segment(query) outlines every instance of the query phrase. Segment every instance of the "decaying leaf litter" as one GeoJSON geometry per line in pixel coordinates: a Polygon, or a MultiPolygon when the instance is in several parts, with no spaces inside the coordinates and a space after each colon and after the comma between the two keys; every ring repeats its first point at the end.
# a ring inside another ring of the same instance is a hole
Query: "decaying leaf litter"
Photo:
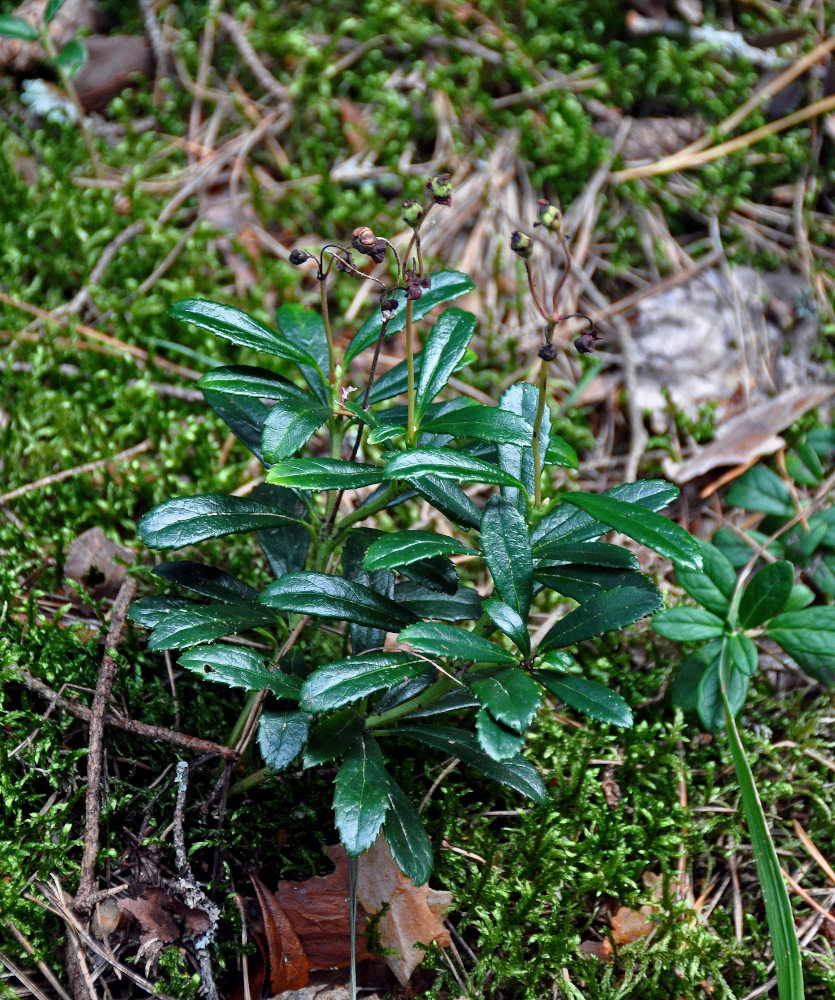
{"type": "MultiPolygon", "coordinates": [[[[782,376],[768,363],[779,329],[765,347],[757,339],[727,264],[723,233],[730,223],[740,228],[753,243],[767,241],[771,250],[798,247],[805,263],[832,255],[826,246],[812,243],[794,205],[802,202],[802,181],[786,205],[748,206],[731,220],[695,218],[693,234],[674,237],[657,209],[616,202],[612,161],[635,125],[627,120],[617,123],[611,157],[566,212],[566,227],[572,238],[574,269],[566,290],[572,307],[589,313],[598,325],[610,328],[605,367],[571,404],[595,403],[598,430],[596,450],[581,468],[582,480],[602,490],[608,475],[629,479],[653,456],[647,452],[643,415],[636,402],[642,362],[632,320],[639,307],[652,328],[652,300],[709,273],[719,290],[711,307],[728,320],[746,350],[763,362],[761,379],[752,378],[749,367],[727,394],[729,414],[773,391],[782,376]],[[661,245],[668,275],[661,279],[656,261],[648,253],[645,272],[620,277],[636,290],[608,298],[593,282],[606,268],[606,245],[594,239],[604,204],[609,211],[633,211],[650,247],[661,245]],[[708,238],[713,245],[710,253],[695,260],[687,250],[694,241],[708,238]],[[622,386],[627,390],[627,413],[622,412],[616,396],[622,386]]],[[[293,247],[283,245],[260,219],[249,195],[247,177],[280,194],[282,159],[281,138],[292,115],[292,99],[246,41],[246,28],[224,13],[204,34],[200,65],[195,79],[184,79],[187,69],[173,57],[177,73],[194,97],[187,138],[189,165],[178,174],[148,183],[161,200],[158,222],[168,222],[195,195],[199,204],[179,219],[192,225],[202,217],[221,221],[229,232],[218,239],[241,288],[257,278],[258,258],[263,254],[286,258],[293,247]],[[260,99],[246,94],[233,113],[226,88],[209,88],[216,30],[225,32],[264,90],[260,99]],[[236,247],[243,247],[250,258],[242,257],[236,247]]],[[[509,259],[497,268],[497,235],[531,223],[536,216],[536,198],[523,163],[516,154],[514,133],[498,136],[487,163],[457,153],[452,137],[458,128],[452,103],[440,93],[431,101],[438,124],[436,150],[429,162],[415,163],[405,158],[398,166],[403,173],[424,176],[443,166],[452,171],[456,193],[455,220],[441,216],[423,241],[427,254],[442,256],[474,276],[476,287],[489,290],[466,305],[483,315],[485,331],[498,330],[519,343],[518,370],[507,376],[507,384],[533,371],[537,318],[529,306],[517,310],[517,287],[509,259]],[[490,280],[498,269],[504,280],[490,280]]],[[[764,411],[754,444],[743,443],[730,460],[721,452],[696,467],[700,476],[727,465],[743,468],[761,455],[781,449],[780,432],[801,413],[790,405],[764,411]]],[[[99,349],[145,355],[107,331],[115,318],[98,312],[91,294],[80,296],[73,316],[84,318],[80,333],[99,349]]],[[[373,153],[364,156],[355,154],[335,166],[331,177],[360,182],[379,171],[373,153]]],[[[810,289],[822,311],[831,311],[829,275],[807,271],[810,289]]],[[[566,399],[583,374],[576,359],[566,350],[560,359],[566,382],[566,399]]],[[[716,386],[706,386],[701,397],[675,399],[681,409],[717,395],[716,386]]],[[[809,364],[793,387],[797,394],[821,373],[809,364]]],[[[791,305],[778,298],[773,310],[792,331],[791,305]]],[[[95,989],[82,953],[77,989],[95,989]]],[[[688,198],[686,175],[667,187],[677,199],[688,198]]],[[[545,85],[585,88],[584,79],[542,80],[545,85]]],[[[698,462],[699,446],[685,442],[681,459],[698,462]]],[[[156,282],[177,257],[169,255],[147,279],[156,282]]],[[[368,286],[361,285],[348,316],[359,314],[368,286]]],[[[104,178],[99,187],[124,188],[124,178],[104,178]]],[[[171,362],[168,371],[185,378],[196,375],[171,362]]],[[[19,488],[2,495],[4,504],[26,494],[19,488]]],[[[43,887],[44,898],[61,907],[54,889],[43,887]]],[[[821,393],[806,398],[809,405],[820,405],[828,396],[821,393]]],[[[37,337],[39,329],[35,324],[16,334],[37,337]]],[[[826,232],[831,223],[822,215],[814,222],[826,232]]],[[[686,155],[667,169],[687,169],[686,155]]],[[[256,485],[250,477],[239,487],[243,493],[256,485]]],[[[640,178],[642,166],[624,165],[640,178]]],[[[38,303],[18,302],[24,311],[38,303]]],[[[382,365],[399,359],[382,355],[382,365]]],[[[49,484],[30,483],[32,491],[49,484]]],[[[646,178],[655,172],[650,162],[646,178]]]]}

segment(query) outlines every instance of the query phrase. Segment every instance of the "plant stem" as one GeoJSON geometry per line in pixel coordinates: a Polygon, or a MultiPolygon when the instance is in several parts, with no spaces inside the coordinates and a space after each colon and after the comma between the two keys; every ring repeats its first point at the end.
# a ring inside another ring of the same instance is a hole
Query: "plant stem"
{"type": "Polygon", "coordinates": [[[328,350],[329,378],[331,388],[336,384],[336,365],[335,352],[329,315],[329,311],[325,278],[320,281],[320,297],[323,323],[326,336],[328,350]]]}
{"type": "Polygon", "coordinates": [[[526,258],[524,262],[529,288],[533,301],[537,310],[545,321],[550,322],[552,318],[545,309],[540,299],[535,286],[532,272],[530,268],[529,262],[526,258]]]}
{"type": "Polygon", "coordinates": [[[413,329],[413,303],[410,298],[406,304],[406,325],[407,379],[407,438],[409,445],[413,445],[415,436],[415,395],[414,372],[413,329]]]}
{"type": "Polygon", "coordinates": [[[370,516],[385,507],[396,494],[397,490],[396,482],[391,482],[379,497],[375,500],[357,508],[345,516],[339,524],[337,532],[327,552],[333,551],[342,539],[346,530],[353,524],[370,516]]]}
{"type": "Polygon", "coordinates": [[[540,506],[542,501],[541,488],[542,457],[540,451],[540,432],[545,408],[548,364],[544,359],[541,363],[538,381],[539,397],[532,438],[534,485],[535,492],[534,501],[536,507],[540,506]]]}
{"type": "Polygon", "coordinates": [[[432,704],[454,687],[454,679],[443,673],[432,685],[415,697],[381,714],[368,716],[365,725],[366,729],[376,729],[386,725],[405,715],[432,704]]]}
{"type": "Polygon", "coordinates": [[[553,309],[554,317],[558,316],[558,298],[571,269],[572,261],[568,243],[565,236],[560,229],[557,234],[565,256],[565,266],[562,274],[553,292],[553,309]]]}
{"type": "MultiPolygon", "coordinates": [[[[71,76],[59,63],[55,64],[62,83],[78,116],[78,122],[93,169],[95,175],[98,179],[103,176],[102,164],[94,145],[85,117],[84,109],[71,76]]],[[[57,56],[57,50],[50,34],[48,26],[44,25],[41,33],[42,43],[50,59],[54,62],[57,56]]]]}

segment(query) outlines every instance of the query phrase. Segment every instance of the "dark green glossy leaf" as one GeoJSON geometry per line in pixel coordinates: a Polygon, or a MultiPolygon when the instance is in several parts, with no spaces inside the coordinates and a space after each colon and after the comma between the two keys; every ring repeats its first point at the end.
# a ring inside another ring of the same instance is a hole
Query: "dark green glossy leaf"
{"type": "Polygon", "coordinates": [[[634,571],[595,566],[580,566],[576,564],[559,564],[555,567],[542,563],[535,569],[535,580],[542,585],[576,601],[583,603],[600,593],[619,587],[634,587],[656,593],[656,588],[648,578],[634,571]]]}
{"type": "Polygon", "coordinates": [[[546,800],[545,788],[535,766],[522,757],[514,758],[501,762],[495,761],[481,749],[475,737],[465,731],[451,727],[431,726],[401,726],[398,730],[398,735],[407,739],[416,740],[457,758],[498,782],[512,788],[540,804],[544,804],[546,800]]]}
{"type": "Polygon", "coordinates": [[[526,623],[514,608],[497,599],[483,601],[482,608],[496,627],[512,640],[524,655],[529,656],[531,649],[530,636],[526,623]]]}
{"type": "Polygon", "coordinates": [[[424,658],[400,652],[382,653],[366,653],[330,663],[315,670],[302,686],[300,703],[303,708],[312,712],[322,712],[337,708],[380,690],[389,688],[422,674],[435,672],[433,665],[424,658]]]}
{"type": "Polygon", "coordinates": [[[211,409],[218,415],[241,442],[263,463],[263,457],[260,449],[262,428],[270,409],[259,399],[233,395],[204,388],[204,396],[211,409]]]}
{"type": "Polygon", "coordinates": [[[353,708],[345,708],[326,717],[314,725],[309,736],[303,759],[304,768],[322,765],[343,756],[360,740],[364,726],[364,717],[353,708]]]}
{"type": "MultiPolygon", "coordinates": [[[[720,688],[719,673],[720,656],[716,654],[700,677],[697,692],[697,712],[705,728],[712,731],[719,731],[726,727],[726,716],[720,688]]],[[[728,701],[731,711],[734,716],[739,712],[744,704],[749,684],[749,677],[744,673],[731,667],[727,689],[728,701]]]]}
{"type": "Polygon", "coordinates": [[[250,348],[303,365],[316,367],[316,363],[309,353],[285,338],[278,332],[261,323],[235,307],[200,299],[186,299],[175,304],[169,311],[169,315],[178,320],[191,323],[218,335],[237,345],[250,348]]]}
{"type": "Polygon", "coordinates": [[[525,736],[510,729],[495,720],[486,709],[482,707],[476,715],[476,734],[480,746],[493,760],[500,761],[506,760],[517,756],[524,746],[525,736]]]}
{"type": "Polygon", "coordinates": [[[450,413],[421,422],[421,431],[439,434],[446,434],[462,438],[473,438],[494,443],[523,445],[531,440],[533,430],[530,424],[517,415],[495,407],[489,407],[479,403],[474,403],[450,413]]]}
{"type": "Polygon", "coordinates": [[[724,632],[725,620],[702,608],[686,607],[677,607],[669,610],[662,611],[653,618],[652,626],[655,631],[666,638],[681,642],[689,642],[707,639],[720,638],[724,632]]]}
{"type": "Polygon", "coordinates": [[[783,537],[786,558],[795,563],[808,561],[823,543],[829,532],[829,525],[820,522],[812,523],[810,519],[808,533],[799,525],[783,537]]]}
{"type": "Polygon", "coordinates": [[[297,403],[289,404],[277,403],[269,411],[263,427],[261,447],[265,462],[278,462],[293,455],[300,449],[331,415],[331,411],[317,403],[310,397],[310,404],[297,403]]]}
{"type": "Polygon", "coordinates": [[[426,706],[417,709],[402,717],[410,721],[432,717],[451,712],[459,713],[464,710],[476,708],[480,705],[467,688],[456,688],[426,706]]]}
{"type": "Polygon", "coordinates": [[[373,715],[379,716],[400,705],[415,698],[435,682],[437,678],[437,673],[428,671],[423,674],[406,680],[396,685],[384,693],[373,706],[373,715]]]}
{"type": "Polygon", "coordinates": [[[756,465],[738,479],[727,495],[726,499],[728,504],[787,518],[793,517],[795,510],[789,489],[776,473],[762,465],[756,465]]]}
{"type": "Polygon", "coordinates": [[[434,556],[410,564],[401,568],[397,571],[410,580],[428,589],[452,596],[457,592],[459,585],[459,577],[454,563],[447,556],[434,556]]]}
{"type": "Polygon", "coordinates": [[[606,543],[590,542],[571,544],[556,540],[538,545],[536,552],[537,559],[546,559],[550,564],[561,563],[638,570],[640,565],[636,556],[626,548],[606,543]]]}
{"type": "Polygon", "coordinates": [[[262,626],[275,625],[275,616],[262,608],[222,603],[211,603],[191,606],[172,611],[158,622],[149,640],[148,648],[153,651],[185,648],[262,626]]]}
{"type": "Polygon", "coordinates": [[[477,620],[481,615],[481,596],[471,587],[460,585],[453,596],[435,593],[420,585],[410,582],[397,584],[395,588],[395,600],[421,618],[434,618],[444,621],[477,620]]]}
{"type": "MultiPolygon", "coordinates": [[[[529,496],[533,496],[535,487],[532,443],[524,445],[500,444],[498,448],[498,460],[500,468],[520,482],[529,496]]],[[[500,408],[520,417],[533,428],[539,403],[539,393],[537,387],[525,382],[512,384],[500,397],[500,408]]],[[[511,484],[502,488],[502,495],[517,507],[524,516],[527,508],[526,494],[511,484]]],[[[540,453],[543,458],[547,453],[550,440],[550,411],[546,405],[540,427],[540,453]]]]}
{"type": "Polygon", "coordinates": [[[306,743],[312,716],[302,711],[263,711],[260,718],[258,734],[258,744],[265,763],[274,771],[282,770],[295,760],[306,743]]]}
{"type": "Polygon", "coordinates": [[[463,528],[479,528],[481,520],[481,511],[467,495],[457,486],[446,480],[426,475],[415,481],[414,485],[416,492],[430,502],[434,507],[455,524],[463,528]]]}
{"type": "Polygon", "coordinates": [[[567,615],[548,632],[539,648],[540,652],[557,647],[566,647],[615,629],[619,629],[636,621],[645,615],[653,613],[661,608],[662,600],[660,593],[631,587],[619,587],[594,597],[567,615]]]}
{"type": "Polygon", "coordinates": [[[163,595],[153,595],[134,602],[130,607],[128,617],[138,624],[153,629],[169,614],[174,611],[199,606],[196,602],[188,598],[163,595]]]}
{"type": "MultiPolygon", "coordinates": [[[[407,393],[408,384],[408,363],[404,360],[393,367],[376,379],[369,395],[369,402],[373,404],[407,393]]],[[[477,355],[468,348],[455,366],[456,372],[477,360],[477,355]]],[[[423,362],[423,350],[415,354],[413,359],[415,384],[419,383],[423,362]]]]}
{"type": "Polygon", "coordinates": [[[789,597],[794,581],[794,572],[792,564],[786,561],[778,561],[764,567],[750,580],[742,594],[739,605],[739,622],[742,628],[753,628],[772,618],[782,610],[789,597]]]}
{"type": "Polygon", "coordinates": [[[369,546],[363,564],[366,569],[370,570],[401,567],[432,556],[441,555],[461,554],[474,551],[456,539],[427,530],[416,530],[412,529],[388,533],[379,538],[369,546]]]}
{"type": "Polygon", "coordinates": [[[337,577],[315,572],[300,572],[289,574],[269,585],[260,596],[261,603],[277,609],[348,621],[390,631],[403,627],[416,619],[415,615],[405,607],[363,585],[337,577]]]}
{"type": "Polygon", "coordinates": [[[270,690],[278,697],[298,699],[301,682],[300,678],[269,669],[263,655],[247,647],[218,644],[211,644],[188,650],[179,657],[178,662],[183,666],[209,680],[251,691],[270,690]]]}
{"type": "Polygon", "coordinates": [[[431,843],[418,814],[401,788],[389,775],[387,790],[389,807],[383,828],[392,856],[399,869],[417,886],[425,884],[432,872],[433,858],[431,843]]]}
{"type": "Polygon", "coordinates": [[[675,567],[677,581],[691,597],[710,611],[724,619],[737,581],[737,575],[734,567],[721,550],[704,540],[696,539],[702,555],[703,567],[700,571],[680,565],[675,567]]]}
{"type": "MultiPolygon", "coordinates": [[[[467,275],[452,271],[442,271],[431,276],[431,288],[425,291],[420,299],[413,301],[413,320],[417,321],[437,306],[460,296],[473,289],[474,285],[467,275]]],[[[347,366],[359,353],[374,344],[378,339],[382,323],[381,311],[379,307],[363,325],[354,337],[345,353],[343,365],[347,366]]],[[[387,326],[386,334],[390,336],[404,328],[406,321],[405,292],[401,290],[394,295],[399,304],[398,310],[387,326]]]]}
{"type": "Polygon", "coordinates": [[[215,537],[273,527],[288,523],[300,523],[297,519],[289,517],[249,498],[215,494],[175,498],[161,503],[141,519],[137,529],[140,539],[150,548],[178,548],[215,537]]]}
{"type": "Polygon", "coordinates": [[[46,24],[50,24],[61,8],[63,6],[64,0],[49,0],[46,6],[44,18],[46,24]]]}
{"type": "Polygon", "coordinates": [[[0,15],[0,37],[5,37],[29,41],[39,41],[39,36],[38,30],[28,22],[12,15],[0,15]]]}
{"type": "Polygon", "coordinates": [[[482,516],[481,531],[481,541],[485,560],[494,582],[495,587],[502,600],[517,612],[523,620],[527,619],[532,595],[533,579],[533,565],[529,535],[524,519],[513,502],[503,496],[493,496],[488,502],[482,516]]]}
{"type": "Polygon", "coordinates": [[[357,856],[369,848],[375,841],[391,804],[389,798],[389,777],[386,773],[381,752],[375,739],[369,735],[359,740],[346,756],[335,778],[334,808],[336,825],[342,842],[349,856],[357,856]]]}
{"type": "Polygon", "coordinates": [[[573,447],[566,442],[561,438],[552,434],[545,458],[545,464],[575,469],[579,468],[579,460],[576,452],[573,447]]]}
{"type": "Polygon", "coordinates": [[[798,443],[793,451],[788,452],[785,457],[786,470],[796,483],[810,487],[816,487],[823,477],[824,472],[819,457],[813,448],[806,441],[798,443]]]}
{"type": "Polygon", "coordinates": [[[242,581],[215,567],[185,560],[161,564],[153,571],[160,577],[212,600],[229,603],[258,604],[258,591],[242,581]]]}
{"type": "Polygon", "coordinates": [[[767,634],[795,659],[803,670],[826,686],[835,686],[835,606],[817,606],[778,615],[769,622],[767,634]]]}
{"type": "MultiPolygon", "coordinates": [[[[384,535],[381,531],[369,528],[356,528],[348,532],[342,554],[342,567],[344,578],[367,587],[389,599],[394,596],[395,576],[392,571],[385,569],[370,571],[365,570],[362,565],[368,546],[384,535]]],[[[351,622],[349,626],[352,654],[358,654],[370,650],[379,650],[384,646],[386,633],[384,629],[351,622]]]]}
{"type": "Polygon", "coordinates": [[[385,478],[384,470],[378,466],[323,457],[310,456],[302,458],[288,458],[277,463],[266,473],[266,482],[306,491],[316,491],[334,489],[352,489],[379,483],[385,478]]]}
{"type": "Polygon", "coordinates": [[[392,479],[420,480],[428,475],[443,479],[499,485],[522,486],[514,477],[489,463],[449,449],[418,448],[407,452],[401,452],[385,457],[385,478],[392,479]]]}
{"type": "Polygon", "coordinates": [[[621,696],[600,684],[572,674],[539,670],[532,675],[551,693],[566,704],[589,717],[605,723],[629,729],[633,724],[633,714],[628,704],[621,696]]]}
{"type": "Polygon", "coordinates": [[[720,645],[722,641],[719,640],[697,650],[682,661],[677,670],[670,691],[670,696],[673,704],[681,708],[683,712],[696,712],[698,708],[699,685],[703,676],[717,652],[708,648],[720,645]]]}
{"type": "Polygon", "coordinates": [[[796,611],[806,607],[815,600],[815,593],[808,587],[804,584],[795,584],[792,589],[783,610],[787,612],[792,611],[796,611]]]}
{"type": "Polygon", "coordinates": [[[87,51],[83,43],[77,39],[71,39],[64,45],[53,60],[54,65],[62,70],[71,76],[75,74],[85,62],[87,58],[87,51]]]}
{"type": "Polygon", "coordinates": [[[481,663],[514,664],[518,661],[515,656],[496,644],[480,636],[457,627],[437,622],[419,622],[402,630],[399,635],[399,641],[408,643],[417,649],[425,653],[481,663]]]}
{"type": "Polygon", "coordinates": [[[627,535],[680,565],[698,570],[702,568],[702,558],[700,549],[694,538],[677,524],[653,512],[608,496],[577,492],[566,495],[566,501],[581,508],[598,520],[627,535]]]}
{"type": "Polygon", "coordinates": [[[422,355],[421,371],[416,386],[416,418],[420,421],[428,406],[439,392],[445,388],[449,379],[465,352],[476,326],[476,318],[473,314],[451,307],[443,312],[429,334],[422,355]]]}
{"type": "MultiPolygon", "coordinates": [[[[303,570],[312,537],[300,521],[297,523],[287,523],[274,528],[259,531],[258,538],[270,564],[274,576],[278,578],[287,573],[303,570]]],[[[259,500],[263,496],[270,505],[291,517],[300,518],[304,513],[304,507],[300,500],[292,491],[276,486],[263,485],[252,492],[253,498],[259,500]]]]}
{"type": "MultiPolygon", "coordinates": [[[[538,557],[541,546],[550,541],[559,540],[565,543],[573,543],[591,540],[608,531],[608,527],[584,511],[574,509],[569,505],[561,501],[538,522],[533,534],[534,555],[538,557]]],[[[637,482],[622,484],[607,491],[602,495],[640,506],[653,511],[658,511],[669,505],[679,494],[678,488],[663,480],[642,480],[637,482]]]]}
{"type": "Polygon", "coordinates": [[[287,339],[315,360],[317,366],[299,365],[302,373],[319,401],[330,408],[331,402],[331,394],[328,385],[330,375],[329,356],[326,333],[321,315],[297,303],[283,304],[277,311],[277,323],[280,331],[287,339]]]}
{"type": "Polygon", "coordinates": [[[223,366],[213,369],[202,376],[197,384],[203,390],[222,392],[228,395],[272,399],[286,404],[296,401],[315,402],[314,397],[282,376],[260,367],[239,365],[240,366],[223,366]]]}
{"type": "Polygon", "coordinates": [[[517,667],[498,671],[472,672],[466,678],[468,685],[484,708],[497,720],[517,732],[522,733],[527,729],[535,716],[541,700],[539,689],[534,681],[522,670],[517,667]]]}

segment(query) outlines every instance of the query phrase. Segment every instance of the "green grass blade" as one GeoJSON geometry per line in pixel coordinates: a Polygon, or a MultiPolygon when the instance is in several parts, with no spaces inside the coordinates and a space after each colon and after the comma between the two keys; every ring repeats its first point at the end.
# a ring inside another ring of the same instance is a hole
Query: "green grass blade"
{"type": "Polygon", "coordinates": [[[725,707],[726,727],[742,798],[742,803],[751,839],[754,857],[762,889],[776,969],[779,1000],[804,1000],[803,978],[800,953],[790,901],[773,841],[770,834],[764,812],[731,710],[723,689],[722,696],[725,707]]]}

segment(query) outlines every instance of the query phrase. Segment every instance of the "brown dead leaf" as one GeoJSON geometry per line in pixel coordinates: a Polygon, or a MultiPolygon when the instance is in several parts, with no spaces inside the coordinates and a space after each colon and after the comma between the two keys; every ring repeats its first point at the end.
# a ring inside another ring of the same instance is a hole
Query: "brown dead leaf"
{"type": "Polygon", "coordinates": [[[262,916],[266,946],[265,964],[268,972],[270,989],[275,993],[290,989],[299,989],[307,985],[309,978],[309,964],[301,943],[290,922],[274,896],[257,876],[250,875],[262,916]]]}
{"type": "Polygon", "coordinates": [[[449,947],[450,937],[441,920],[453,901],[453,893],[434,890],[425,885],[418,887],[397,868],[385,839],[381,831],[374,845],[359,858],[358,897],[365,911],[372,915],[385,909],[378,922],[379,939],[385,962],[404,987],[415,969],[426,953],[420,946],[436,942],[442,947],[449,947]]]}
{"type": "MultiPolygon", "coordinates": [[[[327,876],[311,878],[301,882],[281,881],[274,894],[276,901],[288,918],[303,947],[311,969],[346,968],[350,963],[350,929],[348,907],[348,867],[346,851],[340,844],[327,848],[328,856],[335,866],[335,871],[327,876]]],[[[357,944],[357,961],[372,957],[363,932],[366,924],[366,912],[358,909],[357,944]]]]}
{"type": "Polygon", "coordinates": [[[153,972],[160,954],[168,945],[198,938],[207,932],[211,924],[210,918],[204,911],[190,908],[164,888],[148,886],[142,889],[134,896],[117,900],[120,909],[134,918],[138,925],[138,935],[140,946],[137,957],[145,957],[146,975],[150,976],[153,972]]]}
{"type": "Polygon", "coordinates": [[[612,936],[614,943],[618,945],[627,944],[649,935],[657,925],[651,918],[658,909],[652,905],[643,905],[636,911],[626,907],[620,907],[611,918],[612,936]]]}
{"type": "Polygon", "coordinates": [[[65,561],[64,570],[65,577],[82,583],[94,598],[115,597],[124,579],[127,566],[122,563],[133,563],[136,557],[134,552],[109,540],[100,527],[93,527],[82,533],[72,542],[65,561]]]}

